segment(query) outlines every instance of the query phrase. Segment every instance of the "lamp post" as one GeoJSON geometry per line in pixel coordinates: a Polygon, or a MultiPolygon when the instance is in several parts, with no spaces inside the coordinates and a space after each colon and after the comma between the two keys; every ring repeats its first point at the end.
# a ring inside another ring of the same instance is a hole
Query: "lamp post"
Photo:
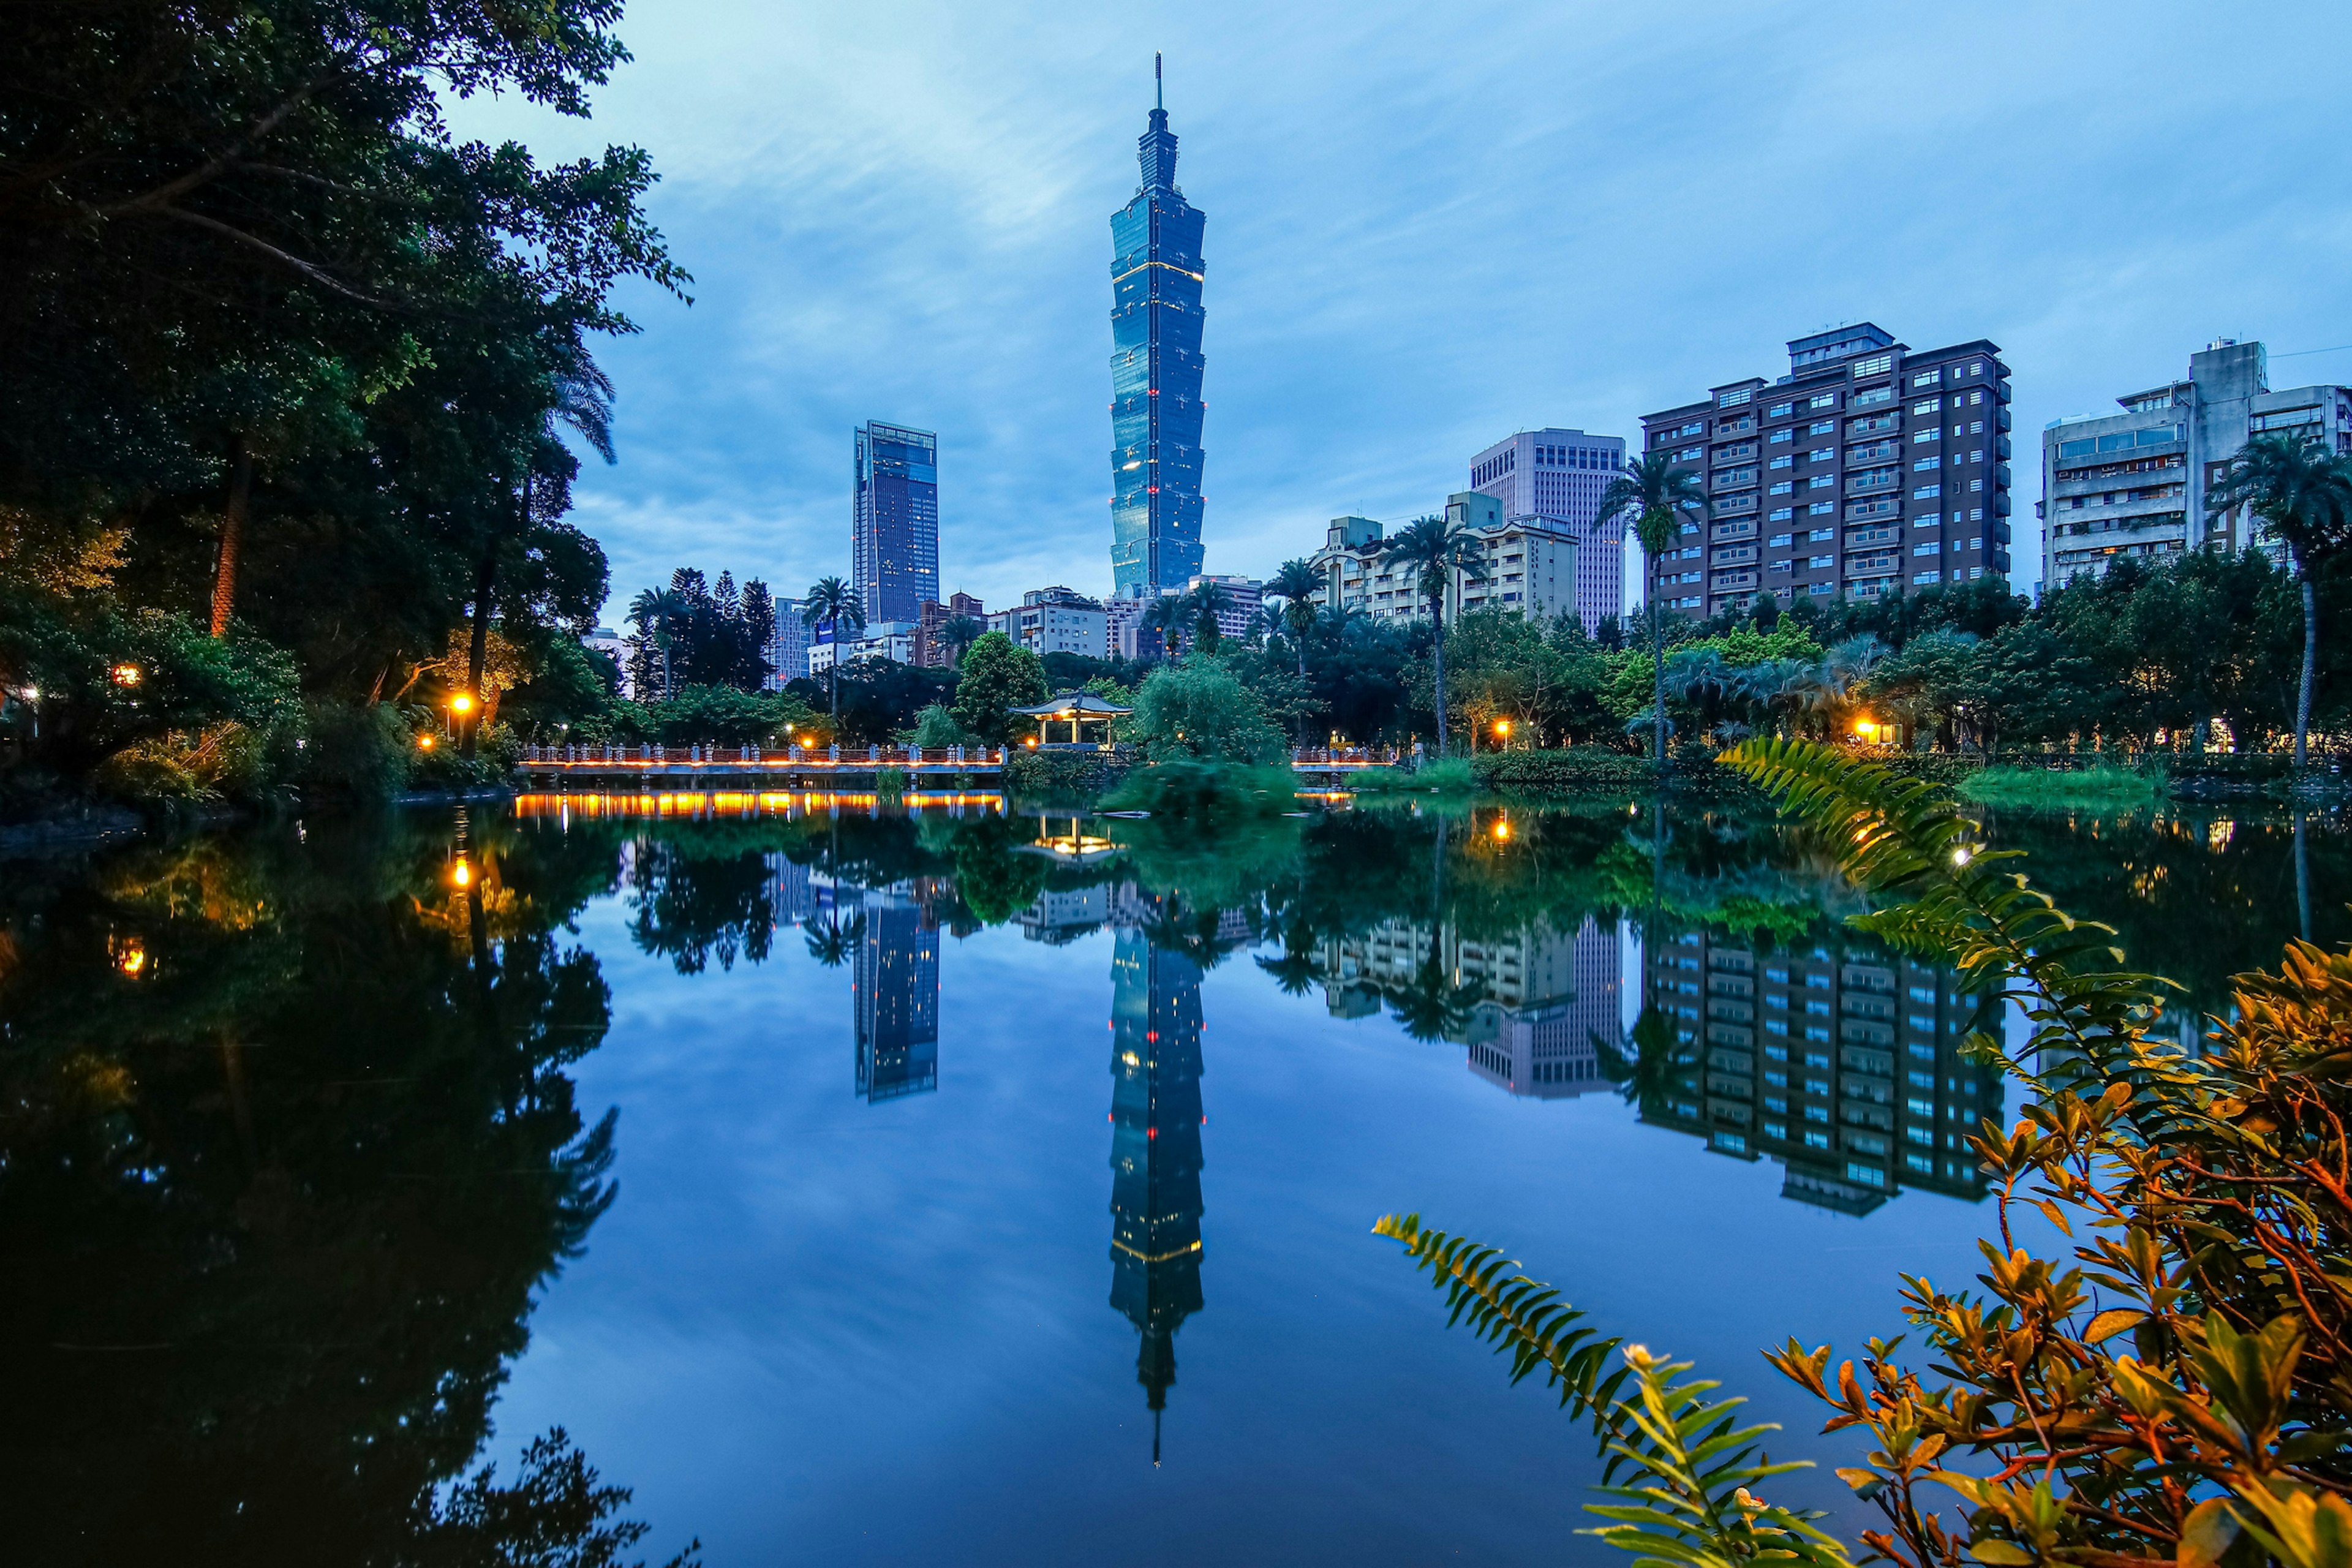
{"type": "Polygon", "coordinates": [[[1499,749],[1508,750],[1508,739],[1513,726],[1508,719],[1500,719],[1496,721],[1494,728],[1499,742],[1499,749]]]}

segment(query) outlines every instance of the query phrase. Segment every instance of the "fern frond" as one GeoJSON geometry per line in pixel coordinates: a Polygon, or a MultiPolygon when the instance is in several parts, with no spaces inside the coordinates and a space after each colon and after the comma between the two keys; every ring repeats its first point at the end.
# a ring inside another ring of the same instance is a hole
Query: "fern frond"
{"type": "Polygon", "coordinates": [[[1897,900],[1849,922],[1903,951],[1954,965],[1968,992],[2018,1002],[2030,1022],[2039,1066],[2027,1076],[2113,1079],[2140,1066],[2137,1042],[2159,1011],[2172,983],[2124,968],[2112,928],[2067,914],[2004,864],[2018,853],[1985,848],[1980,827],[1947,790],[1812,742],[1757,739],[1724,752],[1719,760],[1778,799],[1780,810],[1821,833],[1857,885],[1897,900]]]}
{"type": "Polygon", "coordinates": [[[1518,1265],[1497,1249],[1423,1226],[1416,1215],[1381,1216],[1373,1233],[1402,1242],[1417,1268],[1426,1269],[1447,1299],[1449,1328],[1466,1320],[1474,1333],[1512,1357],[1510,1381],[1514,1385],[1542,1367],[1547,1385],[1559,1389],[1559,1403],[1577,1417],[1591,1416],[1596,1436],[1607,1438],[1601,1416],[1628,1374],[1625,1368],[1606,1372],[1609,1356],[1622,1342],[1580,1324],[1585,1313],[1560,1301],[1557,1289],[1517,1272],[1518,1265]]]}

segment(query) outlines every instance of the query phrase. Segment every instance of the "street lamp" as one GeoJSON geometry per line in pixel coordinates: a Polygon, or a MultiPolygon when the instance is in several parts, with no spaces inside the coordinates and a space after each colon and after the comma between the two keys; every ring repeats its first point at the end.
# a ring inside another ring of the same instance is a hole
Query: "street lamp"
{"type": "Polygon", "coordinates": [[[1507,750],[1507,742],[1512,727],[1510,721],[1507,719],[1500,719],[1496,721],[1494,729],[1504,748],[1507,750]]]}
{"type": "Polygon", "coordinates": [[[111,676],[114,684],[125,688],[135,687],[140,681],[142,674],[137,665],[124,662],[112,668],[111,676]]]}
{"type": "Polygon", "coordinates": [[[469,886],[473,879],[472,869],[466,858],[460,858],[454,862],[451,871],[451,880],[457,889],[464,889],[469,886]]]}

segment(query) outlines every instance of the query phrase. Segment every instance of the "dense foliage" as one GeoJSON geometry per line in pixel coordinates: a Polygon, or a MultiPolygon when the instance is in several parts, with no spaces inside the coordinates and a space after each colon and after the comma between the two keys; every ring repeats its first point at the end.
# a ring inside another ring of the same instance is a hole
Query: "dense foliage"
{"type": "MultiPolygon", "coordinates": [[[[1994,1021],[2003,1002],[2022,1006],[2031,1037],[2012,1055],[1990,1021],[1970,1036],[1971,1049],[2028,1081],[2037,1096],[2011,1130],[1989,1120],[1974,1148],[1997,1185],[1999,1240],[1985,1240],[1981,1294],[1906,1277],[1905,1310],[1922,1353],[1874,1338],[1856,1363],[1792,1339],[1769,1359],[1832,1409],[1827,1429],[1867,1434],[1865,1459],[1839,1472],[1885,1520],[1862,1544],[1904,1568],[2147,1563],[2335,1565],[2352,1561],[2352,1379],[2346,1376],[2352,1269],[2345,1062],[2352,1056],[2352,955],[2292,942],[2278,972],[2243,974],[2201,1052],[2158,1034],[2172,986],[2123,967],[2108,928],[2070,917],[2028,884],[1944,791],[1806,742],[1750,742],[1728,758],[1836,852],[1845,875],[1890,902],[1849,922],[1896,950],[1949,964],[1994,1021]],[[2034,1208],[2075,1242],[2071,1259],[2037,1257],[2011,1231],[2019,1207],[2034,1208]]],[[[1491,1250],[1392,1216],[1379,1227],[1404,1243],[1477,1332],[1513,1352],[1515,1379],[1541,1369],[1636,1483],[1594,1510],[1614,1522],[1594,1534],[1654,1559],[1725,1565],[1777,1556],[1825,1564],[1864,1560],[1749,1489],[1792,1467],[1767,1465],[1708,1384],[1647,1350],[1598,1338],[1557,1296],[1491,1250]]]]}
{"type": "Polygon", "coordinates": [[[89,6],[38,0],[14,8],[0,49],[0,789],[9,811],[31,811],[87,782],[109,747],[194,751],[227,709],[124,708],[104,689],[116,668],[152,655],[127,633],[161,616],[200,626],[257,668],[291,669],[310,721],[342,736],[374,737],[346,755],[352,779],[399,767],[382,749],[407,739],[341,710],[484,689],[496,623],[517,684],[536,679],[603,601],[603,552],[565,519],[577,465],[567,437],[608,456],[611,389],[589,353],[596,336],[635,330],[609,301],[615,284],[633,276],[674,291],[685,283],[638,205],[655,175],[639,149],[542,167],[520,145],[459,142],[442,119],[446,98],[507,91],[572,115],[625,58],[608,0],[557,0],[527,9],[275,0],[89,6]]]}

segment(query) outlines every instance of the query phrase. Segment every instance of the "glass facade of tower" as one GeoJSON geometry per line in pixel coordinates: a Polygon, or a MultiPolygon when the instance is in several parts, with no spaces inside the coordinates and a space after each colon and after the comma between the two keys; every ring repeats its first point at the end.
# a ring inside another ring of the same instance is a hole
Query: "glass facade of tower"
{"type": "Polygon", "coordinates": [[[855,991],[856,1093],[870,1102],[935,1090],[938,1086],[939,1027],[939,942],[937,926],[924,909],[908,893],[894,889],[867,891],[860,916],[865,925],[856,952],[855,991]]]}
{"type": "Polygon", "coordinates": [[[1115,251],[1112,374],[1113,567],[1118,596],[1151,597],[1163,586],[1181,586],[1202,570],[1202,245],[1204,218],[1172,184],[1178,147],[1163,109],[1154,109],[1139,147],[1143,181],[1133,200],[1111,218],[1115,251]]]}
{"type": "Polygon", "coordinates": [[[922,603],[939,597],[939,522],[936,434],[871,421],[854,431],[853,585],[861,599],[867,623],[918,621],[922,603]]]}

